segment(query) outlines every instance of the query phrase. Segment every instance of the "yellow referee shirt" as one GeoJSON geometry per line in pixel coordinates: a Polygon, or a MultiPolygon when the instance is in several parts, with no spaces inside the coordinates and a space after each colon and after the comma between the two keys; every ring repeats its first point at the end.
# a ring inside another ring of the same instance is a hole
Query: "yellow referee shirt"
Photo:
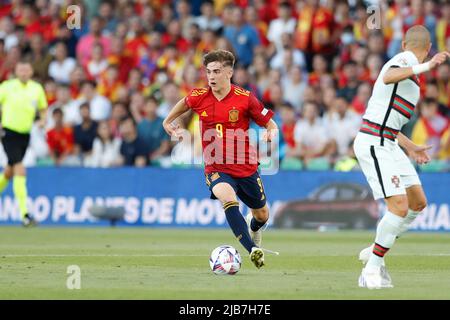
{"type": "Polygon", "coordinates": [[[0,101],[2,117],[1,123],[2,127],[20,133],[25,134],[30,133],[37,111],[47,108],[47,102],[44,90],[41,84],[30,79],[25,85],[18,79],[12,79],[3,82],[0,86],[0,101]]]}

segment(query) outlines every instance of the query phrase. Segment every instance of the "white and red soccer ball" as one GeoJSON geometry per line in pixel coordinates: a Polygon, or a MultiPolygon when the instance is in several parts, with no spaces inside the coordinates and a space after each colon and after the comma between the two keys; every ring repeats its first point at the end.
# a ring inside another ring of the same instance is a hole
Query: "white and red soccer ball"
{"type": "Polygon", "coordinates": [[[238,251],[233,247],[229,245],[223,245],[214,249],[211,254],[209,262],[211,269],[215,274],[220,275],[231,275],[235,274],[240,270],[241,264],[241,257],[238,251]]]}

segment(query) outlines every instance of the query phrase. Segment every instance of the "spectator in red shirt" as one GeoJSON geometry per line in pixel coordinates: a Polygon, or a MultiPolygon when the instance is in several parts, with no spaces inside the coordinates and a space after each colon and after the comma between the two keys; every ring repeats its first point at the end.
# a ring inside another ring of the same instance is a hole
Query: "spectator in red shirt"
{"type": "Polygon", "coordinates": [[[16,64],[21,58],[21,54],[20,50],[18,46],[13,46],[7,53],[5,58],[0,61],[0,81],[2,81],[6,80],[14,73],[14,69],[16,64]]]}
{"type": "Polygon", "coordinates": [[[176,20],[172,20],[169,24],[167,28],[167,32],[163,34],[162,38],[162,42],[163,46],[169,45],[170,44],[175,45],[178,51],[181,52],[186,52],[189,48],[189,42],[182,36],[181,31],[181,26],[180,22],[176,20]]]}
{"type": "Polygon", "coordinates": [[[383,62],[380,56],[376,54],[370,54],[367,59],[367,70],[366,77],[362,80],[370,82],[371,85],[374,85],[376,80],[383,65],[383,62]]]}
{"type": "Polygon", "coordinates": [[[298,15],[299,15],[295,38],[296,40],[296,47],[305,52],[308,61],[311,61],[312,55],[319,53],[329,56],[335,49],[334,43],[335,37],[335,24],[333,14],[327,7],[321,5],[318,0],[308,0],[306,1],[298,1],[298,15]]]}
{"type": "Polygon", "coordinates": [[[40,11],[45,14],[45,16],[41,18],[45,21],[45,27],[42,29],[44,38],[47,43],[53,42],[57,37],[59,33],[59,30],[61,23],[65,23],[61,16],[61,5],[52,1],[48,5],[48,9],[40,11]]]}
{"type": "Polygon", "coordinates": [[[113,64],[108,66],[104,73],[100,77],[98,83],[97,90],[99,94],[109,99],[110,101],[115,102],[119,99],[119,92],[123,85],[124,84],[120,81],[119,74],[119,66],[113,64]]]}
{"type": "Polygon", "coordinates": [[[364,115],[367,105],[367,104],[370,98],[372,90],[372,86],[369,82],[364,82],[359,85],[357,89],[357,93],[352,102],[351,105],[354,111],[360,115],[364,115]]]}
{"type": "Polygon", "coordinates": [[[283,104],[280,108],[280,115],[282,124],[281,127],[282,135],[287,145],[286,156],[293,156],[292,152],[295,148],[296,144],[294,137],[294,131],[296,123],[296,116],[294,108],[289,104],[283,104]]]}
{"type": "Polygon", "coordinates": [[[19,25],[24,26],[26,35],[29,37],[35,34],[42,34],[46,27],[44,23],[40,20],[38,13],[38,8],[34,5],[30,3],[25,3],[23,7],[22,13],[19,21],[18,22],[19,25]]]}
{"type": "Polygon", "coordinates": [[[127,37],[125,41],[125,49],[128,54],[134,59],[132,67],[136,66],[141,58],[143,54],[148,48],[149,41],[149,37],[143,25],[142,20],[138,17],[133,17],[129,22],[129,29],[127,37]]]}
{"type": "Polygon", "coordinates": [[[71,95],[73,99],[77,99],[80,93],[81,87],[82,82],[83,82],[87,79],[86,74],[84,70],[81,66],[77,65],[70,75],[70,89],[71,95]]]}
{"type": "Polygon", "coordinates": [[[319,86],[320,84],[320,80],[322,76],[328,73],[328,65],[326,60],[324,56],[318,54],[314,56],[313,61],[313,69],[309,76],[309,85],[312,86],[319,86]]]}
{"type": "Polygon", "coordinates": [[[135,62],[133,56],[126,51],[124,45],[124,40],[119,37],[112,37],[111,44],[110,53],[106,55],[107,59],[109,65],[117,65],[119,69],[119,78],[121,82],[126,82],[128,78],[128,74],[133,67],[135,62]]]}
{"type": "Polygon", "coordinates": [[[360,84],[358,72],[357,65],[354,61],[350,61],[344,65],[342,75],[340,75],[339,80],[340,95],[344,97],[348,101],[346,102],[351,102],[356,95],[358,86],[360,84]]]}
{"type": "Polygon", "coordinates": [[[259,19],[267,24],[269,24],[272,20],[277,18],[277,10],[275,1],[259,0],[254,0],[254,5],[257,11],[259,19]]]}
{"type": "Polygon", "coordinates": [[[53,112],[52,116],[55,124],[54,128],[50,129],[47,134],[47,141],[49,148],[50,155],[56,166],[73,163],[74,145],[74,139],[72,127],[63,125],[63,112],[60,108],[56,108],[53,112]]]}

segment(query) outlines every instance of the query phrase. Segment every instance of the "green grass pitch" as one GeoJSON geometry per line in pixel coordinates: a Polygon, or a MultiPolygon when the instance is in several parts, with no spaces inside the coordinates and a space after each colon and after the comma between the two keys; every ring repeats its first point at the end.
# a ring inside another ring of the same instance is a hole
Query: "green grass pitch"
{"type": "Polygon", "coordinates": [[[32,229],[23,229],[18,226],[0,227],[0,299],[450,299],[450,234],[436,233],[408,233],[399,240],[386,258],[389,271],[393,279],[394,289],[374,290],[358,288],[357,282],[362,266],[357,259],[358,252],[373,240],[373,232],[340,231],[323,233],[299,230],[285,231],[272,229],[265,232],[263,242],[266,247],[280,252],[279,256],[266,254],[266,266],[258,271],[250,262],[248,256],[229,230],[126,228],[72,228],[40,227],[32,229]],[[243,257],[242,269],[234,276],[216,276],[209,269],[209,255],[214,248],[223,244],[230,244],[236,247],[243,257]],[[68,265],[78,265],[81,270],[81,290],[69,290],[66,286],[68,265]]]}

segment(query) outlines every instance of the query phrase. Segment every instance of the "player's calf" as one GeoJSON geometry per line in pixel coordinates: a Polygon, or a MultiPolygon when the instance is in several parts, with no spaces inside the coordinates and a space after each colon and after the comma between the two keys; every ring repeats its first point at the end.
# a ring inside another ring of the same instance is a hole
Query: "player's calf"
{"type": "Polygon", "coordinates": [[[246,220],[250,234],[252,239],[258,247],[261,247],[262,239],[262,234],[263,228],[266,224],[268,220],[269,216],[269,211],[267,205],[259,209],[252,209],[252,212],[247,215],[246,220]]]}

